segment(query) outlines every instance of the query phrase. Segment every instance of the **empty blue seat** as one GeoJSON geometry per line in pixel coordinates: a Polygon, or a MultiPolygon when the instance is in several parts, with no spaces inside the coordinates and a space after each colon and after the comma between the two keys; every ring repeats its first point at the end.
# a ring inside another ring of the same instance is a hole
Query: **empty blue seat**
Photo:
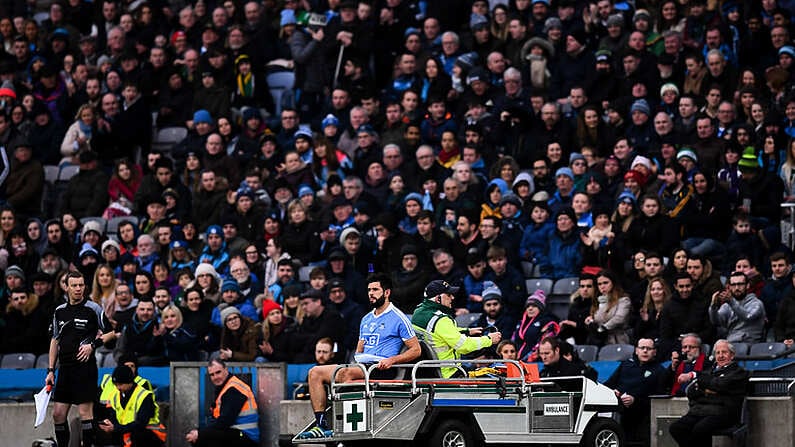
{"type": "Polygon", "coordinates": [[[631,358],[634,353],[634,346],[627,344],[613,344],[604,346],[599,350],[598,357],[598,361],[622,361],[631,358]]]}
{"type": "Polygon", "coordinates": [[[575,347],[575,350],[581,360],[587,363],[592,362],[596,360],[599,349],[597,346],[591,345],[580,345],[575,347]]]}
{"type": "Polygon", "coordinates": [[[36,355],[31,353],[10,353],[4,355],[0,361],[0,368],[5,369],[29,369],[34,368],[36,360],[36,355]]]}
{"type": "Polygon", "coordinates": [[[479,319],[482,313],[468,313],[466,314],[458,315],[455,319],[458,327],[463,328],[468,327],[479,319]]]}
{"type": "Polygon", "coordinates": [[[526,279],[526,285],[528,296],[537,290],[543,290],[546,296],[549,296],[551,293],[553,285],[553,280],[549,279],[539,278],[526,279]]]}
{"type": "Polygon", "coordinates": [[[785,343],[771,342],[764,342],[762,343],[757,343],[751,346],[749,354],[750,356],[775,355],[781,354],[787,350],[785,343]]]}

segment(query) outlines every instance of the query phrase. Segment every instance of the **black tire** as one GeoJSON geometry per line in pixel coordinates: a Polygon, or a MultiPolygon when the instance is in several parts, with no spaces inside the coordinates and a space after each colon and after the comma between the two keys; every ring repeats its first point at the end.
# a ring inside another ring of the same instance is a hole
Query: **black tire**
{"type": "Polygon", "coordinates": [[[580,447],[625,447],[623,430],[619,424],[612,419],[599,417],[594,419],[588,426],[580,443],[580,447]]]}
{"type": "Polygon", "coordinates": [[[472,428],[460,420],[448,419],[442,421],[436,429],[431,434],[427,447],[476,447],[476,442],[472,428]]]}

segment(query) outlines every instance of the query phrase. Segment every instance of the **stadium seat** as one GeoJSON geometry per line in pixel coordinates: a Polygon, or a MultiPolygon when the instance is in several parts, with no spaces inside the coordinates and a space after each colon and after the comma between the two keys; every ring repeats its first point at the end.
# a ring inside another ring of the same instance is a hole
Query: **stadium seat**
{"type": "Polygon", "coordinates": [[[528,295],[530,295],[537,290],[542,290],[548,297],[551,293],[553,284],[553,280],[549,279],[537,278],[526,279],[526,286],[528,295]]]}
{"type": "Polygon", "coordinates": [[[79,166],[75,165],[69,165],[61,168],[59,173],[58,180],[60,182],[67,182],[74,176],[79,173],[79,166]]]}
{"type": "Polygon", "coordinates": [[[591,345],[580,345],[575,347],[575,350],[582,361],[587,363],[592,362],[596,360],[599,349],[597,346],[591,345]]]}
{"type": "Polygon", "coordinates": [[[309,283],[310,279],[310,275],[311,271],[316,267],[312,266],[302,266],[299,270],[299,281],[303,283],[309,283]]]}
{"type": "Polygon", "coordinates": [[[765,342],[761,343],[757,343],[750,346],[749,356],[777,355],[782,353],[786,351],[787,349],[785,344],[776,342],[770,343],[765,342]]]}
{"type": "Polygon", "coordinates": [[[116,236],[118,233],[118,228],[120,223],[126,220],[132,222],[136,227],[138,223],[138,218],[135,216],[117,216],[119,217],[114,217],[107,221],[106,232],[106,236],[116,236]]]}
{"type": "Polygon", "coordinates": [[[45,369],[49,367],[49,354],[45,353],[40,355],[36,358],[36,359],[34,367],[36,368],[45,369]]]}
{"type": "Polygon", "coordinates": [[[731,344],[734,346],[736,352],[736,356],[740,357],[744,357],[748,355],[749,349],[749,344],[746,343],[736,342],[731,344]]]}
{"type": "MultiPolygon", "coordinates": [[[[419,340],[421,351],[420,360],[438,360],[437,353],[429,343],[423,340],[419,340]]],[[[418,368],[416,376],[419,378],[441,378],[441,370],[436,367],[427,367],[425,368],[418,368]]]]}
{"type": "Polygon", "coordinates": [[[295,74],[290,71],[276,71],[278,72],[271,73],[267,75],[266,80],[275,105],[275,111],[276,115],[280,115],[282,107],[282,98],[285,93],[293,88],[295,80],[295,74]]]}
{"type": "Polygon", "coordinates": [[[179,126],[173,126],[169,127],[165,127],[159,130],[158,131],[152,143],[152,150],[156,150],[162,152],[170,152],[174,145],[182,141],[188,134],[187,128],[179,126]]]}
{"type": "Polygon", "coordinates": [[[599,350],[598,357],[598,361],[622,361],[631,358],[634,353],[634,346],[627,344],[613,344],[604,346],[599,350]]]}
{"type": "Polygon", "coordinates": [[[50,165],[46,165],[42,168],[44,168],[45,178],[45,182],[53,184],[58,181],[60,170],[59,166],[50,165]]]}
{"type": "Polygon", "coordinates": [[[532,262],[526,261],[522,261],[521,264],[522,272],[525,278],[532,278],[533,276],[533,272],[534,266],[532,262]]]}
{"type": "Polygon", "coordinates": [[[36,359],[36,355],[31,353],[10,353],[4,355],[0,361],[0,369],[32,369],[35,365],[36,359]]]}
{"type": "Polygon", "coordinates": [[[482,313],[469,313],[460,315],[455,318],[457,326],[463,328],[469,327],[473,323],[479,319],[482,313]]]}
{"type": "Polygon", "coordinates": [[[33,15],[33,19],[40,27],[45,21],[50,19],[50,16],[48,11],[41,11],[43,12],[38,12],[33,15]]]}
{"type": "Polygon", "coordinates": [[[546,307],[547,311],[552,314],[559,318],[560,320],[564,320],[568,318],[568,316],[570,305],[569,301],[563,301],[559,300],[557,296],[553,296],[547,300],[546,307]]]}
{"type": "Polygon", "coordinates": [[[104,218],[95,216],[92,216],[88,217],[84,217],[80,219],[80,221],[81,225],[85,225],[87,223],[93,221],[97,222],[99,225],[103,235],[106,233],[107,229],[107,222],[104,218]]]}
{"type": "Polygon", "coordinates": [[[110,354],[104,356],[102,361],[102,365],[100,365],[104,368],[114,368],[118,365],[112,353],[108,353],[110,354]]]}
{"type": "Polygon", "coordinates": [[[562,278],[556,281],[552,289],[552,295],[566,295],[567,297],[574,293],[579,287],[579,278],[575,277],[571,277],[567,278],[562,278]]]}

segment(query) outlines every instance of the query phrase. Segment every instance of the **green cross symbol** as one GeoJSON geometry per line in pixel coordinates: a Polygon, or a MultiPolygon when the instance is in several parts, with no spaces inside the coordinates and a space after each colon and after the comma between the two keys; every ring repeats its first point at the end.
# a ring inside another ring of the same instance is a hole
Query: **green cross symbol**
{"type": "Polygon", "coordinates": [[[352,424],[352,429],[357,432],[359,423],[364,421],[364,414],[358,411],[358,406],[354,403],[351,407],[351,412],[346,415],[348,422],[352,424]]]}

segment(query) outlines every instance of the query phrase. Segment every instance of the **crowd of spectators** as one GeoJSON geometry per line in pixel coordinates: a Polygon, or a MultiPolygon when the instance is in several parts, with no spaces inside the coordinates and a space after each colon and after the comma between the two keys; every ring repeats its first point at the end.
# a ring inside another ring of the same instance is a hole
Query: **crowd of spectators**
{"type": "Polygon", "coordinates": [[[0,218],[0,265],[6,278],[0,291],[0,350],[45,353],[52,310],[64,300],[64,271],[80,270],[114,337],[101,352],[108,355],[134,354],[144,366],[200,358],[199,349],[233,360],[313,362],[316,341],[331,338],[337,362],[356,346],[358,323],[368,306],[364,279],[370,272],[388,272],[394,280],[392,303],[412,314],[429,280],[440,279],[462,286],[453,306],[456,314],[481,313],[480,326],[498,325],[504,339],[513,339],[522,358],[534,358],[541,337],[553,335],[582,344],[629,343],[645,337],[661,345],[658,359],[679,350],[679,335],[696,332],[705,343],[724,336],[735,343],[795,339],[795,306],[789,249],[783,244],[781,227],[795,201],[795,45],[791,38],[793,1],[679,0],[373,0],[159,1],[69,0],[50,3],[11,1],[0,3],[0,218]],[[526,277],[580,278],[568,315],[552,315],[544,293],[526,289],[526,277]],[[51,202],[44,196],[44,166],[80,168],[51,202]],[[154,150],[160,128],[187,128],[187,136],[164,150],[154,150]],[[293,87],[278,90],[267,84],[286,77],[293,87]]]}

